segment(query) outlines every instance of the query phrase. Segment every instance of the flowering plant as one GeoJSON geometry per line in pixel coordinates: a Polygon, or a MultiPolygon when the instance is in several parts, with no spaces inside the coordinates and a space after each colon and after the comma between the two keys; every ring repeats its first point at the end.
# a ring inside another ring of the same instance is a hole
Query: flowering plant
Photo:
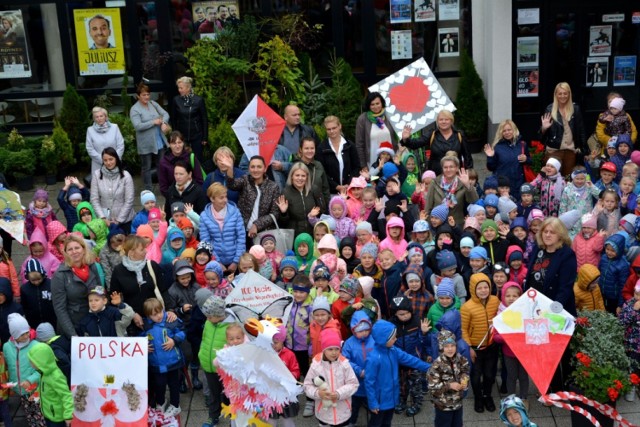
{"type": "Polygon", "coordinates": [[[529,149],[529,153],[532,160],[532,166],[531,164],[532,169],[536,174],[539,173],[543,165],[542,161],[544,157],[545,147],[541,142],[536,140],[532,140],[529,149]]]}
{"type": "Polygon", "coordinates": [[[572,361],[576,369],[572,374],[574,383],[586,397],[602,403],[615,400],[629,389],[631,384],[640,384],[640,377],[634,374],[629,375],[630,367],[630,361],[624,350],[623,341],[624,330],[615,316],[604,311],[581,311],[576,321],[576,328],[570,345],[575,357],[572,361]]]}

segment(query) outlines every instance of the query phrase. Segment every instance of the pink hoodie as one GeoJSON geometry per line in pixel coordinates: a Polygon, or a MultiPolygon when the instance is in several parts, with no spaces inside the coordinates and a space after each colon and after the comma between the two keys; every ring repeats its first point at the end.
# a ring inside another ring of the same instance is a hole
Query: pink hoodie
{"type": "Polygon", "coordinates": [[[351,182],[347,190],[348,198],[346,201],[347,209],[347,216],[357,223],[368,218],[368,212],[365,217],[362,211],[363,204],[361,199],[357,199],[352,196],[351,189],[354,188],[366,188],[367,184],[366,180],[362,177],[356,177],[352,178],[351,182]]]}
{"type": "Polygon", "coordinates": [[[387,223],[386,228],[386,232],[387,236],[379,245],[379,251],[386,249],[390,249],[394,254],[397,260],[400,261],[404,259],[405,257],[408,244],[404,238],[405,234],[405,227],[404,223],[402,219],[398,217],[392,217],[387,223]],[[402,229],[399,242],[396,242],[391,239],[389,231],[393,227],[401,227],[402,229]]]}
{"type": "MultiPolygon", "coordinates": [[[[34,243],[40,243],[44,248],[44,254],[39,258],[37,258],[43,267],[48,277],[51,278],[61,263],[49,250],[49,246],[47,241],[45,235],[40,228],[35,228],[31,236],[29,244],[30,245],[34,243]]],[[[24,274],[28,261],[35,257],[31,256],[28,256],[21,266],[19,278],[21,284],[28,282],[24,274]]]]}
{"type": "Polygon", "coordinates": [[[154,261],[159,264],[162,259],[162,246],[167,236],[168,225],[166,221],[160,221],[160,226],[157,237],[154,236],[154,232],[148,224],[143,224],[137,228],[136,235],[143,237],[147,237],[151,239],[151,243],[147,247],[147,252],[146,259],[154,261]]]}
{"type": "MultiPolygon", "coordinates": [[[[493,330],[493,338],[495,343],[502,344],[502,349],[506,357],[516,358],[515,354],[506,343],[503,337],[499,334],[495,328],[493,330]]],[[[507,288],[515,287],[519,289],[522,295],[522,288],[518,283],[511,281],[505,283],[501,291],[501,302],[499,306],[497,314],[499,314],[507,308],[504,303],[507,288]]]]}

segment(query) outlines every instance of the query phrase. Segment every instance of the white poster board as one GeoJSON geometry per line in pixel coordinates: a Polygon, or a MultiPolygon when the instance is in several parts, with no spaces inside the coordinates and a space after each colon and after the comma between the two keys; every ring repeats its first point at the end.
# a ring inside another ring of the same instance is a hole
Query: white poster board
{"type": "Polygon", "coordinates": [[[239,321],[243,323],[249,318],[264,319],[267,315],[273,317],[282,319],[283,323],[287,322],[293,301],[292,295],[283,289],[276,285],[253,270],[249,270],[225,299],[226,307],[232,311],[239,321]]]}
{"type": "Polygon", "coordinates": [[[71,349],[71,388],[75,401],[74,416],[72,424],[75,427],[103,425],[107,426],[147,427],[148,391],[148,340],[144,338],[114,337],[73,337],[71,349]]]}

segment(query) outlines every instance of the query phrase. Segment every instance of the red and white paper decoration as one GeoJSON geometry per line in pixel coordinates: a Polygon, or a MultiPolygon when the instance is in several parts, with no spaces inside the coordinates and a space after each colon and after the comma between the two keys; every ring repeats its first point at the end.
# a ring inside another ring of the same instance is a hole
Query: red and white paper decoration
{"type": "Polygon", "coordinates": [[[259,96],[255,95],[252,100],[234,123],[232,127],[242,147],[244,152],[249,159],[253,156],[259,155],[264,158],[266,165],[270,164],[274,152],[277,146],[285,125],[285,121],[262,100],[259,96]]]}

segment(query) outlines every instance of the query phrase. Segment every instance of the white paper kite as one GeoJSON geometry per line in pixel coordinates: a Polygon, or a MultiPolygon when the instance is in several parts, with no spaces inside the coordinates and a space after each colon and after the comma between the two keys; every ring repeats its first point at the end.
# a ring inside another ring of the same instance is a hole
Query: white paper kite
{"type": "Polygon", "coordinates": [[[245,153],[249,159],[253,156],[260,155],[265,159],[265,163],[269,165],[283,131],[285,125],[285,121],[263,101],[260,97],[256,95],[235,122],[232,127],[245,153]]]}
{"type": "Polygon", "coordinates": [[[226,305],[242,323],[251,318],[256,318],[263,319],[267,316],[280,319],[287,322],[293,301],[292,295],[259,274],[253,270],[249,270],[240,280],[238,284],[229,294],[225,300],[226,305]]]}
{"type": "Polygon", "coordinates": [[[456,108],[435,77],[424,59],[422,58],[368,88],[370,92],[379,92],[386,101],[385,113],[399,138],[406,124],[411,126],[414,133],[434,122],[438,113],[442,110],[455,111],[456,108]]]}

